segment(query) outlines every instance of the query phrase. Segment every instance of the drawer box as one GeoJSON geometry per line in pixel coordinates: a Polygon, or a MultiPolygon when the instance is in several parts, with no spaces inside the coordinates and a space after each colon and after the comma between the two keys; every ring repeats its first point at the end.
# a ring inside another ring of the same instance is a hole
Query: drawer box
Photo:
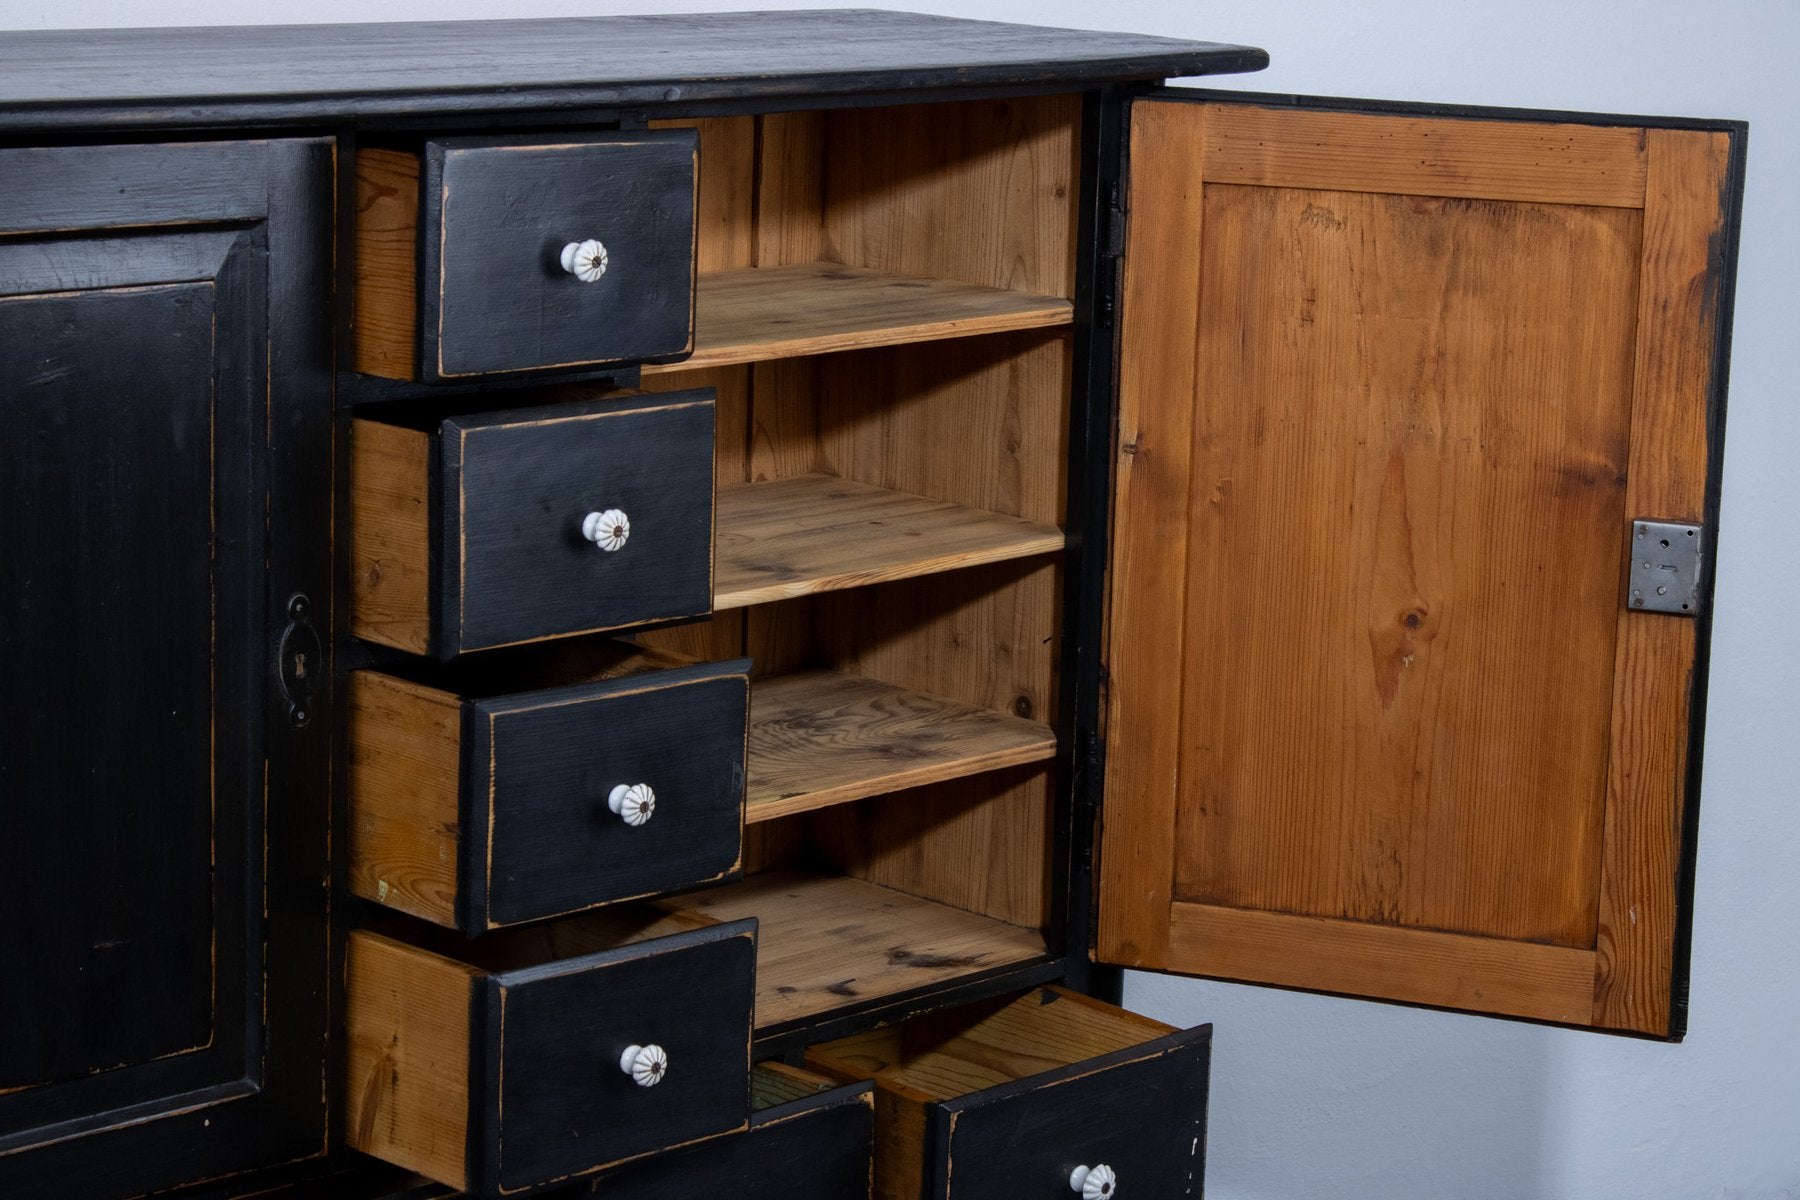
{"type": "Polygon", "coordinates": [[[1211,1026],[1182,1031],[1060,988],[1045,987],[1011,999],[1005,997],[813,1047],[807,1053],[807,1066],[838,1079],[873,1078],[876,1084],[876,1189],[878,1200],[990,1200],[994,1197],[1173,1197],[1193,1194],[1201,1185],[1211,1026]]]}
{"type": "Polygon", "coordinates": [[[611,1169],[594,1178],[591,1191],[598,1197],[641,1197],[674,1200],[868,1200],[871,1186],[872,1094],[868,1083],[845,1086],[775,1062],[755,1066],[751,1077],[752,1114],[748,1130],[611,1169]]]}
{"type": "Polygon", "coordinates": [[[587,369],[615,362],[673,361],[692,351],[697,138],[691,129],[522,139],[465,137],[430,140],[417,149],[360,148],[357,153],[352,354],[357,371],[395,379],[440,382],[541,371],[587,369]]]}
{"type": "Polygon", "coordinates": [[[481,1197],[512,1195],[576,1178],[627,1159],[746,1128],[755,934],[753,920],[701,927],[690,916],[633,910],[612,911],[464,943],[446,935],[421,945],[392,931],[354,930],[346,954],[346,1140],[351,1147],[481,1197]]]}
{"type": "Polygon", "coordinates": [[[430,683],[367,669],[351,673],[348,691],[349,884],[354,893],[472,937],[499,927],[722,880],[741,870],[749,661],[691,665],[620,642],[562,648],[552,679],[580,679],[557,686],[512,691],[522,677],[542,680],[540,671],[439,671],[430,683]]]}
{"type": "Polygon", "coordinates": [[[364,417],[352,423],[353,633],[367,641],[445,659],[473,650],[707,615],[712,604],[714,403],[710,389],[646,397],[635,394],[587,395],[566,403],[447,417],[421,428],[364,417]]]}

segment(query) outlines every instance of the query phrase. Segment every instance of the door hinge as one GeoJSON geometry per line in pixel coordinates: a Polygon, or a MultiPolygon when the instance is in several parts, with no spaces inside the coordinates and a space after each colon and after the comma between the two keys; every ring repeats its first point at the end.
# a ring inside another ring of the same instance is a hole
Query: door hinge
{"type": "Polygon", "coordinates": [[[1704,539],[1702,527],[1694,524],[1658,521],[1642,518],[1632,522],[1630,545],[1631,560],[1627,604],[1632,610],[1690,617],[1699,615],[1699,576],[1703,561],[1704,539]]]}

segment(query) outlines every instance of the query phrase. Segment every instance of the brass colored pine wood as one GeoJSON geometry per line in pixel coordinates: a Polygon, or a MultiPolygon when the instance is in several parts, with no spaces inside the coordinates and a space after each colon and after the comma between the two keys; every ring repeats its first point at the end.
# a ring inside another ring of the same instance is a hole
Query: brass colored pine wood
{"type": "Polygon", "coordinates": [[[355,895],[443,925],[454,925],[461,818],[459,804],[462,709],[456,696],[378,672],[364,670],[349,675],[347,705],[349,852],[348,883],[355,895]]]}
{"type": "Polygon", "coordinates": [[[1045,953],[1044,939],[1037,930],[1017,927],[851,878],[774,871],[668,902],[722,921],[758,917],[756,1027],[760,1031],[825,1013],[834,1009],[947,984],[960,977],[1034,959],[1045,953]]]}
{"type": "Polygon", "coordinates": [[[409,381],[416,374],[418,297],[417,282],[420,158],[412,152],[364,147],[355,154],[355,216],[353,224],[353,280],[351,334],[351,366],[356,372],[409,381]]]}
{"type": "Polygon", "coordinates": [[[1108,645],[1111,672],[1123,685],[1108,689],[1107,739],[1131,738],[1131,753],[1108,755],[1105,791],[1119,815],[1107,821],[1100,865],[1097,950],[1110,961],[1143,964],[1167,962],[1181,735],[1181,672],[1187,631],[1178,608],[1189,578],[1187,528],[1195,411],[1211,401],[1201,390],[1192,344],[1199,317],[1200,292],[1184,278],[1204,235],[1203,162],[1188,149],[1203,140],[1209,107],[1138,103],[1131,108],[1130,209],[1143,217],[1130,221],[1121,307],[1122,336],[1108,645]]]}
{"type": "Polygon", "coordinates": [[[1107,961],[1666,1034],[1693,623],[1620,612],[1620,582],[1629,516],[1700,517],[1725,136],[1142,102],[1135,105],[1109,661],[1108,741],[1133,753],[1109,755],[1098,944],[1107,961]],[[1656,157],[1688,153],[1689,191],[1656,157]],[[1330,173],[1319,147],[1365,147],[1330,173]]]}
{"type": "Polygon", "coordinates": [[[1634,128],[1536,122],[1464,120],[1218,105],[1207,107],[1202,170],[1208,183],[1518,201],[1558,205],[1592,205],[1642,209],[1645,197],[1645,131],[1634,128]]]}
{"type": "Polygon", "coordinates": [[[829,671],[813,671],[758,680],[752,691],[745,819],[753,823],[944,780],[1052,758],[1056,746],[1053,730],[1040,723],[871,680],[829,671]]]}
{"type": "Polygon", "coordinates": [[[1209,974],[1287,986],[1332,991],[1571,1024],[1586,1024],[1592,1003],[1596,958],[1594,951],[1369,923],[1185,903],[1173,906],[1170,935],[1170,960],[1183,963],[1204,962],[1209,974]]]}
{"type": "Polygon", "coordinates": [[[826,116],[824,165],[825,227],[830,259],[885,272],[964,281],[1015,291],[1065,297],[1073,296],[1082,96],[1061,95],[832,111],[826,116]]]}
{"type": "Polygon", "coordinates": [[[344,1141],[352,1148],[457,1188],[464,1186],[470,1076],[470,1006],[475,970],[455,961],[366,930],[352,930],[346,950],[345,1067],[344,1141]]]}
{"type": "MultiPolygon", "coordinates": [[[[1693,623],[1623,610],[1618,615],[1618,643],[1598,936],[1600,974],[1594,993],[1593,1022],[1599,1026],[1632,1030],[1658,1030],[1669,1026],[1676,924],[1687,742],[1698,631],[1693,623]]],[[[1624,515],[1701,522],[1706,496],[1708,390],[1719,317],[1718,251],[1723,234],[1720,198],[1725,190],[1731,146],[1720,133],[1648,130],[1649,180],[1639,299],[1639,329],[1657,333],[1637,339],[1629,477],[1624,515]]]]}
{"type": "Polygon", "coordinates": [[[721,490],[718,497],[714,608],[723,610],[1010,559],[1059,552],[1063,545],[1062,531],[1052,526],[828,476],[805,476],[721,490]]]}
{"type": "Polygon", "coordinates": [[[644,375],[892,345],[925,342],[1020,329],[1067,325],[1072,321],[1072,305],[1068,300],[947,280],[895,275],[827,262],[704,273],[698,279],[695,353],[681,364],[645,366],[644,375]]]}
{"type": "Polygon", "coordinates": [[[424,432],[370,420],[352,421],[351,444],[351,512],[352,534],[351,629],[357,637],[422,655],[428,650],[430,634],[429,591],[430,530],[428,489],[430,437],[424,432]]]}

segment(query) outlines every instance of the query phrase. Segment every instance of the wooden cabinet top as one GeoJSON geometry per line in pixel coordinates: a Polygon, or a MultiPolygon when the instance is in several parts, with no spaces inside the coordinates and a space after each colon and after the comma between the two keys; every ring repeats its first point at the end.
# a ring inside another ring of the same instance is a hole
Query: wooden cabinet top
{"type": "Polygon", "coordinates": [[[1063,89],[1107,82],[1254,71],[1268,65],[1264,50],[1125,33],[1099,33],[874,10],[805,11],[408,23],[13,32],[0,39],[0,130],[253,124],[288,125],[434,114],[756,101],[768,98],[903,98],[932,91],[1063,89]]]}

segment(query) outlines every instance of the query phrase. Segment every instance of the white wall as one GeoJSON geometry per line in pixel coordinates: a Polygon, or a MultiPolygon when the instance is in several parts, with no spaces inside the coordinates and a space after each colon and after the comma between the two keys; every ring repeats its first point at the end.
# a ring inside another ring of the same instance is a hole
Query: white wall
{"type": "MultiPolygon", "coordinates": [[[[1673,1046],[1361,1002],[1148,976],[1129,980],[1127,1003],[1174,1023],[1216,1022],[1217,1046],[1208,1182],[1213,1199],[1524,1200],[1742,1200],[1800,1197],[1800,788],[1795,782],[1800,725],[1795,679],[1800,662],[1800,405],[1793,394],[1800,371],[1800,223],[1791,207],[1800,201],[1800,4],[1790,0],[1376,0],[1192,0],[921,0],[901,6],[961,15],[1246,42],[1270,49],[1276,66],[1241,86],[1323,94],[1749,119],[1752,129],[1727,445],[1689,1039],[1673,1046]]],[[[590,0],[297,0],[275,7],[230,0],[0,0],[0,28],[544,15],[814,6],[776,1],[605,4],[590,0]]]]}

